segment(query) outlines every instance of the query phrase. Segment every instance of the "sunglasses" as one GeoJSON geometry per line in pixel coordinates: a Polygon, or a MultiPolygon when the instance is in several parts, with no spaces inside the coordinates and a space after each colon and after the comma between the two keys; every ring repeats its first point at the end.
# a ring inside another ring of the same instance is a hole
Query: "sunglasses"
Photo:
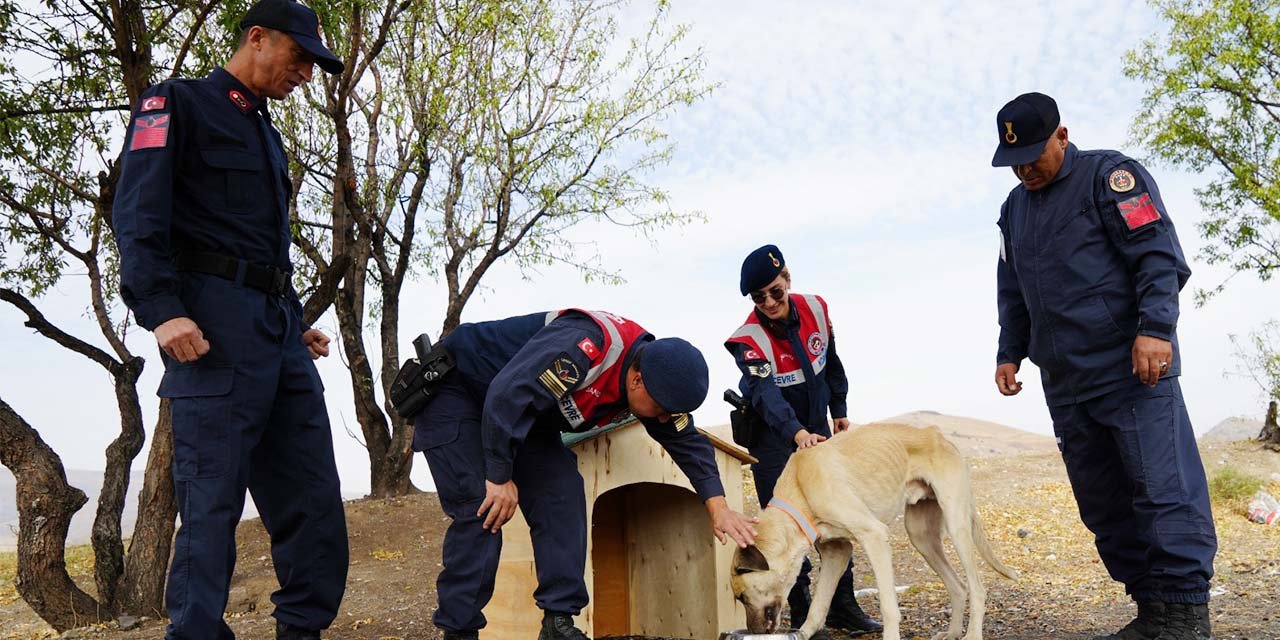
{"type": "Polygon", "coordinates": [[[774,301],[779,302],[783,300],[786,294],[786,290],[782,285],[777,285],[767,291],[754,291],[750,293],[751,300],[757,305],[763,304],[766,299],[766,295],[774,301]]]}

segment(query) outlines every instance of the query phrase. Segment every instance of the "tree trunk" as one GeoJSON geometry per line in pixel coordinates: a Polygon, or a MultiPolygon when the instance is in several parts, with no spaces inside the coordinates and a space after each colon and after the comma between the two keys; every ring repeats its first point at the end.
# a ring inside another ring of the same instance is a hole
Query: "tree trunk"
{"type": "Polygon", "coordinates": [[[88,500],[82,491],[68,485],[60,458],[40,437],[38,433],[7,404],[0,399],[0,460],[15,476],[19,521],[16,586],[20,595],[39,616],[59,632],[110,619],[109,612],[74,583],[67,572],[65,564],[65,543],[71,518],[88,500]]]}
{"type": "Polygon", "coordinates": [[[159,414],[153,434],[140,498],[136,523],[130,544],[126,565],[117,594],[117,610],[128,614],[164,617],[163,595],[175,526],[176,502],[172,477],[173,437],[169,400],[161,400],[159,414]]]}
{"type": "Polygon", "coordinates": [[[1277,400],[1270,401],[1265,423],[1263,428],[1257,439],[1262,442],[1267,448],[1276,451],[1280,451],[1280,425],[1277,424],[1277,400]]]}
{"type": "Polygon", "coordinates": [[[113,372],[118,407],[120,412],[121,434],[106,448],[106,465],[91,537],[95,558],[95,581],[98,599],[115,613],[116,591],[121,576],[125,570],[124,547],[121,526],[122,515],[127,494],[132,463],[143,447],[145,436],[136,385],[143,368],[143,359],[134,357],[113,372]]]}

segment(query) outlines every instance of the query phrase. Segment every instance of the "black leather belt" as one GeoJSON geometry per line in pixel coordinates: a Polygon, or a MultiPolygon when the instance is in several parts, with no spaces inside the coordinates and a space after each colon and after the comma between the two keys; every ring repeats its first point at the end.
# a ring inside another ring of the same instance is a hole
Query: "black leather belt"
{"type": "Polygon", "coordinates": [[[212,275],[239,282],[249,287],[272,295],[283,296],[291,290],[290,273],[273,267],[254,264],[234,257],[210,253],[190,252],[177,255],[174,262],[176,268],[181,271],[190,271],[212,275]],[[240,275],[243,269],[242,280],[240,275]]]}

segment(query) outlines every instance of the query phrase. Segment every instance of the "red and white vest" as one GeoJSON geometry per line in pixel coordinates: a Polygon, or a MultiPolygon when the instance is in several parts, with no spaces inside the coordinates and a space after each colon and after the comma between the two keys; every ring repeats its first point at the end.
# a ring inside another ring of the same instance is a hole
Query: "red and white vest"
{"type": "MultiPolygon", "coordinates": [[[[746,320],[745,324],[731,335],[725,344],[736,343],[746,345],[749,349],[745,354],[745,360],[767,360],[770,364],[775,383],[781,388],[805,383],[805,373],[786,336],[778,336],[767,330],[753,311],[746,320]]],[[[805,349],[803,356],[809,358],[815,375],[825,368],[831,331],[826,302],[817,295],[791,294],[788,299],[800,322],[800,335],[804,341],[805,349]]]]}
{"type": "Polygon", "coordinates": [[[575,389],[561,396],[558,406],[560,411],[573,430],[580,430],[585,422],[591,428],[607,425],[626,411],[626,399],[622,395],[621,379],[624,374],[624,356],[630,347],[649,332],[634,322],[608,312],[577,309],[568,309],[548,313],[546,320],[547,324],[569,311],[581,312],[593,319],[602,330],[604,337],[604,345],[597,345],[587,337],[576,345],[590,358],[591,366],[575,389]],[[598,409],[620,402],[624,403],[622,411],[602,412],[598,409]]]}

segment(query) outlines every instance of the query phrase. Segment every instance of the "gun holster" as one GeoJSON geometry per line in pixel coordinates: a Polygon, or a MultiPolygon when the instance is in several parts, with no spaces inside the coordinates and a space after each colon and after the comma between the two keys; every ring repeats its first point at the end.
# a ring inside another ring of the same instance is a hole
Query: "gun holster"
{"type": "Polygon", "coordinates": [[[452,356],[443,345],[432,347],[430,339],[425,333],[413,341],[417,356],[406,361],[400,369],[390,388],[389,397],[395,411],[404,419],[410,419],[420,411],[436,393],[439,383],[456,366],[452,356]]]}
{"type": "Polygon", "coordinates": [[[755,445],[757,437],[764,427],[763,421],[750,405],[735,390],[729,389],[724,392],[724,400],[734,407],[730,414],[730,421],[733,441],[740,446],[749,449],[755,445]]]}

